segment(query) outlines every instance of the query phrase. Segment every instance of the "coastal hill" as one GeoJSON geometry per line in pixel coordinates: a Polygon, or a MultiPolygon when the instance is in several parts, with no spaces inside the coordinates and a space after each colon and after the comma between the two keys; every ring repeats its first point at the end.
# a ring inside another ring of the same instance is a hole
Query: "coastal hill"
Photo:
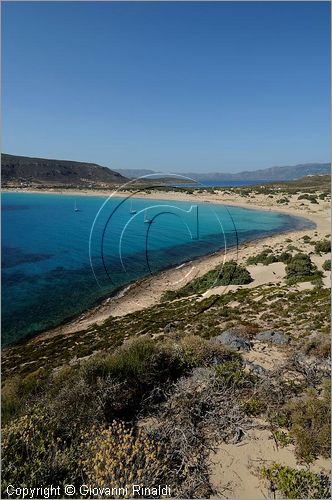
{"type": "MultiPolygon", "coordinates": [[[[215,172],[199,173],[189,172],[183,173],[175,172],[188,177],[189,177],[202,182],[213,181],[284,181],[297,179],[301,177],[312,175],[319,175],[330,174],[331,170],[331,163],[306,163],[290,166],[277,166],[250,171],[244,171],[237,173],[229,173],[215,172]]],[[[149,174],[156,173],[152,170],[136,169],[118,169],[117,171],[123,175],[130,178],[134,178],[149,174]]]]}
{"type": "Polygon", "coordinates": [[[123,184],[128,180],[119,173],[105,167],[92,163],[73,161],[51,159],[26,157],[6,154],[1,154],[1,164],[2,180],[3,186],[19,187],[20,186],[26,187],[35,185],[38,186],[70,186],[89,187],[106,186],[112,184],[123,184]]]}
{"type": "MultiPolygon", "coordinates": [[[[6,154],[1,154],[1,162],[2,183],[4,187],[54,187],[58,186],[65,187],[79,187],[99,188],[117,184],[122,184],[132,179],[158,172],[146,169],[119,169],[115,170],[92,163],[75,161],[29,157],[6,154]]],[[[308,176],[323,176],[331,173],[331,163],[307,163],[293,166],[279,166],[251,171],[245,171],[237,173],[223,173],[219,172],[201,173],[177,173],[202,182],[243,181],[276,182],[294,180],[308,176]]],[[[154,180],[147,178],[145,182],[149,183],[154,180]]],[[[167,179],[161,179],[166,183],[167,179]]],[[[161,178],[166,174],[162,173],[161,178]]]]}

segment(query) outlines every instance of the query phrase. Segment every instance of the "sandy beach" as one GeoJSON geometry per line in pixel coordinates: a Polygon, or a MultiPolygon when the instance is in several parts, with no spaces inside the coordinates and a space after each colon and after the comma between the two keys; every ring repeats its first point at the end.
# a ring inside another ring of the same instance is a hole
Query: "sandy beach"
{"type": "MultiPolygon", "coordinates": [[[[154,191],[148,194],[144,193],[135,194],[135,198],[197,202],[204,203],[223,204],[259,210],[271,210],[308,219],[315,224],[315,228],[288,232],[241,244],[238,249],[232,248],[225,254],[220,252],[202,257],[192,262],[161,272],[138,281],[120,292],[116,296],[107,298],[99,304],[72,320],[35,337],[36,342],[45,338],[63,334],[68,334],[88,328],[93,324],[102,324],[109,316],[118,317],[150,307],[159,302],[162,294],[167,290],[175,290],[183,286],[195,277],[203,274],[225,261],[234,260],[244,265],[248,257],[259,253],[265,248],[269,247],[278,252],[285,251],[288,245],[292,243],[299,251],[310,252],[313,247],[302,239],[304,235],[308,235],[314,240],[319,240],[330,234],[330,204],[326,201],[320,199],[318,204],[312,204],[307,200],[298,200],[298,194],[288,196],[290,202],[285,206],[281,206],[277,202],[283,195],[276,194],[272,199],[262,194],[253,194],[244,199],[240,194],[228,191],[225,187],[213,193],[208,192],[188,194],[181,192],[172,192],[154,191]]],[[[234,290],[240,287],[254,287],[272,282],[281,282],[285,274],[285,265],[279,262],[265,266],[261,265],[247,266],[254,281],[248,285],[232,285],[228,287],[218,287],[207,291],[205,295],[225,293],[229,290],[234,290]]],[[[46,191],[45,194],[55,193],[59,194],[108,197],[109,193],[96,191],[76,192],[46,191]]],[[[326,255],[323,260],[312,256],[315,262],[320,268],[323,261],[330,256],[326,255]]],[[[325,271],[324,286],[329,286],[330,273],[325,271]]],[[[311,287],[310,283],[296,285],[300,287],[311,287]]],[[[118,190],[113,196],[124,196],[118,190]]]]}

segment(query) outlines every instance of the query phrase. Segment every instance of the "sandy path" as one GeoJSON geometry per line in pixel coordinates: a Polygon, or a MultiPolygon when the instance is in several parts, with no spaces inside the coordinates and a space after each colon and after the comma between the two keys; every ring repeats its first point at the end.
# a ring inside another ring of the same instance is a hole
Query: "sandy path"
{"type": "MultiPolygon", "coordinates": [[[[256,500],[268,498],[274,498],[273,494],[269,495],[268,488],[268,483],[260,478],[258,473],[260,468],[264,466],[271,466],[274,462],[291,467],[298,468],[294,452],[294,445],[290,444],[285,447],[277,447],[272,434],[265,422],[257,422],[257,427],[249,430],[241,443],[233,444],[223,444],[219,446],[215,452],[211,453],[210,458],[211,467],[210,472],[210,479],[212,484],[220,494],[212,498],[225,498],[241,500],[256,500]]],[[[312,464],[310,470],[318,472],[322,470],[329,475],[330,461],[327,459],[319,459],[312,464]]]]}

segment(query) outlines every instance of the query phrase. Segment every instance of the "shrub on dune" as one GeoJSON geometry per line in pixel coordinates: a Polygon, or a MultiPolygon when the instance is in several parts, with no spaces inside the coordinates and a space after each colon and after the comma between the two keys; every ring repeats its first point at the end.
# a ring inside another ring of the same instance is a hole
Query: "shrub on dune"
{"type": "Polygon", "coordinates": [[[288,409],[290,413],[290,433],[295,439],[296,449],[296,453],[299,458],[309,463],[316,459],[320,455],[326,457],[330,457],[331,445],[331,427],[330,429],[331,404],[330,383],[326,383],[322,397],[318,396],[317,392],[312,389],[308,390],[305,396],[297,401],[290,403],[288,409]]]}
{"type": "Polygon", "coordinates": [[[323,262],[322,268],[326,271],[330,271],[331,269],[331,260],[327,260],[323,262]]]}
{"type": "Polygon", "coordinates": [[[331,252],[331,241],[326,239],[322,239],[324,240],[317,241],[315,244],[315,252],[318,253],[327,253],[331,252]]]}
{"type": "Polygon", "coordinates": [[[214,287],[219,286],[250,284],[253,280],[248,270],[234,261],[229,261],[208,272],[202,276],[195,279],[190,282],[183,287],[176,291],[168,291],[163,294],[162,300],[173,300],[177,298],[186,297],[195,294],[201,294],[214,287]]]}
{"type": "Polygon", "coordinates": [[[286,276],[288,284],[293,284],[298,282],[309,281],[317,281],[321,279],[322,274],[312,262],[309,255],[302,253],[298,253],[287,263],[286,270],[286,276]]]}

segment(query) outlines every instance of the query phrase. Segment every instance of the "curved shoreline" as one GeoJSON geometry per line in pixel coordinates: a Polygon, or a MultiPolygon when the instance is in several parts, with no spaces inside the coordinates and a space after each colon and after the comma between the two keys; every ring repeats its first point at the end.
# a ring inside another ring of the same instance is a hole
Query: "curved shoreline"
{"type": "MultiPolygon", "coordinates": [[[[147,308],[159,302],[161,295],[164,291],[179,288],[196,276],[203,274],[221,263],[225,257],[223,251],[216,251],[176,266],[156,272],[152,275],[144,277],[134,282],[130,283],[100,299],[97,303],[74,317],[68,318],[58,325],[24,338],[19,343],[27,341],[35,342],[58,335],[64,335],[87,329],[95,323],[100,324],[110,317],[118,317],[147,308]],[[190,264],[197,273],[187,272],[190,264]],[[183,278],[183,272],[187,274],[183,278]]],[[[251,202],[244,203],[238,199],[234,200],[234,196],[221,198],[211,195],[194,197],[195,201],[200,202],[208,201],[212,204],[216,203],[230,206],[241,207],[249,210],[270,211],[309,221],[315,225],[311,228],[303,227],[287,229],[281,232],[260,237],[240,244],[238,249],[232,248],[227,254],[227,258],[238,258],[239,262],[248,257],[254,248],[256,254],[263,246],[280,244],[287,237],[301,237],[301,233],[305,234],[316,231],[325,232],[329,227],[328,220],[324,221],[321,214],[314,214],[307,210],[301,210],[290,207],[276,207],[262,203],[256,204],[251,202]]],[[[175,200],[184,202],[188,201],[193,202],[193,196],[175,192],[156,192],[146,195],[134,196],[146,199],[175,200]]],[[[270,201],[264,195],[264,202],[270,201]]],[[[8,347],[15,345],[11,343],[8,347]]],[[[90,195],[95,196],[95,192],[90,195]]],[[[100,196],[106,196],[99,193],[100,196]]]]}
{"type": "MultiPolygon", "coordinates": [[[[36,342],[59,335],[65,335],[85,330],[95,324],[101,324],[110,317],[119,317],[151,307],[159,302],[163,292],[167,290],[174,290],[183,286],[197,276],[202,275],[222,262],[225,257],[223,253],[218,251],[187,262],[182,265],[159,271],[155,274],[140,279],[118,291],[117,295],[105,298],[70,321],[66,321],[57,327],[49,329],[34,336],[31,341],[36,342]],[[191,264],[196,274],[189,272],[189,279],[183,279],[182,273],[187,271],[191,264]],[[179,286],[173,286],[176,282],[180,282],[179,286]]],[[[317,225],[311,229],[287,230],[281,233],[263,237],[243,243],[237,248],[231,249],[227,254],[227,259],[237,259],[240,263],[253,253],[259,253],[265,246],[277,244],[289,237],[300,236],[315,231],[317,225]]]]}

